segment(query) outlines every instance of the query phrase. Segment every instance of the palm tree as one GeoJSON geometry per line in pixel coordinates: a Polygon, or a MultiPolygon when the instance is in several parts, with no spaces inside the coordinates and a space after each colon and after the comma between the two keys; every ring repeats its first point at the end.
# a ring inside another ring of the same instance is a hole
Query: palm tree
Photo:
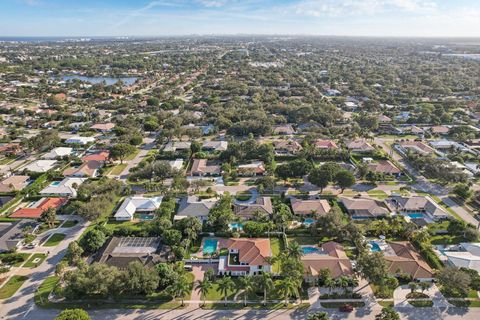
{"type": "Polygon", "coordinates": [[[240,286],[244,291],[243,295],[244,297],[244,306],[248,305],[247,304],[247,297],[250,292],[252,292],[255,287],[254,282],[253,284],[252,278],[248,276],[244,276],[239,279],[240,286]]]}
{"type": "Polygon", "coordinates": [[[337,285],[335,280],[329,277],[325,281],[325,286],[330,289],[328,290],[331,292],[337,285]]]}
{"type": "Polygon", "coordinates": [[[350,283],[349,278],[344,276],[340,276],[336,281],[336,286],[337,286],[343,289],[344,293],[348,287],[350,283]]]}
{"type": "Polygon", "coordinates": [[[174,299],[178,298],[176,297],[181,297],[181,305],[184,306],[184,297],[191,291],[191,287],[190,284],[186,278],[187,277],[180,277],[180,279],[171,285],[168,290],[174,299]]]}
{"type": "Polygon", "coordinates": [[[224,277],[218,281],[218,284],[219,288],[223,295],[224,296],[225,306],[227,305],[227,298],[229,290],[232,290],[234,286],[234,284],[233,280],[229,277],[225,277],[227,276],[224,277]]]}
{"type": "Polygon", "coordinates": [[[300,259],[300,258],[303,254],[302,248],[300,246],[296,241],[291,241],[293,242],[289,242],[286,249],[288,256],[296,259],[300,259]]]}
{"type": "Polygon", "coordinates": [[[267,291],[273,288],[274,283],[269,273],[262,273],[262,274],[258,276],[258,280],[260,288],[264,291],[264,296],[263,303],[264,307],[266,305],[267,295],[267,291]]]}
{"type": "Polygon", "coordinates": [[[419,285],[420,288],[422,293],[424,293],[425,290],[429,289],[430,285],[428,282],[420,282],[419,285]]]}
{"type": "Polygon", "coordinates": [[[205,280],[200,280],[196,286],[196,289],[199,289],[203,299],[203,306],[205,306],[206,294],[207,296],[208,291],[212,288],[213,284],[207,279],[203,279],[205,280]]]}
{"type": "Polygon", "coordinates": [[[411,293],[416,292],[414,291],[418,288],[418,284],[414,282],[410,282],[408,285],[409,289],[410,287],[411,293]]]}
{"type": "Polygon", "coordinates": [[[289,278],[286,278],[279,281],[279,292],[284,295],[285,299],[285,301],[284,305],[287,306],[289,298],[291,295],[295,295],[297,298],[299,295],[299,291],[297,285],[293,280],[289,278]]]}

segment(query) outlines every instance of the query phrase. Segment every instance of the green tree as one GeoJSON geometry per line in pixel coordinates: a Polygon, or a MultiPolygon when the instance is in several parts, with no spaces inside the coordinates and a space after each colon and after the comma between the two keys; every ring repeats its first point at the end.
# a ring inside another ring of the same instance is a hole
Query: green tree
{"type": "Polygon", "coordinates": [[[410,287],[411,293],[414,293],[418,288],[418,284],[414,282],[410,282],[408,285],[409,289],[410,287]]]}
{"type": "Polygon", "coordinates": [[[78,260],[79,262],[84,251],[77,241],[72,241],[68,246],[66,257],[69,263],[77,266],[78,260]]]}
{"type": "Polygon", "coordinates": [[[229,227],[229,223],[235,219],[235,216],[232,209],[232,198],[229,193],[225,193],[219,200],[215,206],[210,210],[208,218],[208,224],[214,228],[219,231],[227,231],[229,227]]]}
{"type": "Polygon", "coordinates": [[[337,183],[338,187],[340,187],[342,193],[346,188],[350,187],[355,184],[355,176],[350,171],[346,170],[339,170],[335,176],[336,185],[337,183]]]}
{"type": "Polygon", "coordinates": [[[383,307],[381,313],[375,316],[375,320],[400,320],[400,316],[399,315],[393,308],[389,307],[383,307]]]}
{"type": "Polygon", "coordinates": [[[287,306],[288,304],[289,297],[293,295],[297,298],[299,296],[299,292],[297,284],[295,281],[289,278],[285,278],[281,280],[280,279],[278,286],[279,292],[284,295],[285,302],[284,300],[284,305],[287,306]]]}
{"type": "Polygon", "coordinates": [[[421,282],[418,284],[420,288],[422,293],[425,293],[423,292],[430,288],[430,283],[426,282],[421,282]]]}
{"type": "Polygon", "coordinates": [[[136,149],[135,147],[129,144],[121,143],[120,143],[113,145],[109,150],[109,157],[113,160],[120,160],[122,165],[124,160],[125,159],[130,155],[134,153],[136,149]]]}
{"type": "Polygon", "coordinates": [[[244,306],[248,305],[247,304],[247,300],[248,294],[255,290],[255,285],[252,278],[249,276],[244,276],[240,278],[239,279],[240,288],[245,292],[243,292],[244,302],[244,306]]]}
{"type": "Polygon", "coordinates": [[[259,287],[264,293],[263,305],[265,306],[266,305],[267,297],[267,292],[273,288],[274,284],[270,274],[268,273],[263,273],[260,275],[256,276],[256,279],[258,283],[259,287]]]}
{"type": "Polygon", "coordinates": [[[448,266],[444,268],[437,273],[437,279],[444,289],[450,293],[454,296],[466,296],[470,289],[471,278],[469,274],[455,267],[448,266]]]}
{"type": "Polygon", "coordinates": [[[128,264],[127,268],[123,271],[122,275],[123,289],[127,292],[131,294],[150,294],[154,292],[158,287],[159,283],[159,278],[158,273],[153,271],[151,268],[145,267],[140,261],[135,261],[128,264]]]}
{"type": "Polygon", "coordinates": [[[174,300],[178,297],[182,298],[181,299],[181,305],[184,306],[184,300],[185,296],[189,294],[191,290],[191,288],[190,284],[185,276],[182,276],[167,289],[167,290],[172,296],[174,300]]]}
{"type": "Polygon", "coordinates": [[[357,267],[361,275],[368,280],[373,283],[377,285],[383,285],[384,281],[388,274],[387,271],[387,265],[382,253],[380,252],[374,252],[372,253],[362,253],[357,260],[357,267]]]}
{"type": "Polygon", "coordinates": [[[80,244],[84,250],[88,253],[93,253],[97,251],[102,247],[106,240],[106,236],[105,235],[101,230],[95,228],[93,229],[88,231],[83,237],[80,241],[80,244]]]}
{"type": "Polygon", "coordinates": [[[47,224],[49,228],[53,228],[55,226],[56,216],[56,209],[52,207],[42,212],[40,220],[46,223],[48,223],[47,224]]]}
{"type": "Polygon", "coordinates": [[[228,292],[234,288],[234,284],[233,280],[229,277],[225,276],[218,281],[218,285],[219,289],[220,290],[224,297],[224,304],[226,307],[227,303],[228,292]]]}
{"type": "Polygon", "coordinates": [[[453,193],[463,200],[466,200],[471,197],[473,193],[469,185],[464,183],[462,183],[455,185],[455,187],[453,189],[453,193]]]}
{"type": "Polygon", "coordinates": [[[322,193],[323,189],[327,187],[330,181],[329,179],[329,175],[328,171],[324,170],[321,168],[316,168],[311,171],[308,177],[309,182],[310,182],[320,188],[320,193],[322,193]]]}
{"type": "Polygon", "coordinates": [[[87,312],[85,310],[81,309],[65,309],[54,319],[57,320],[89,320],[91,319],[87,312]]]}
{"type": "Polygon", "coordinates": [[[318,312],[310,313],[307,316],[307,320],[330,320],[330,318],[328,315],[328,313],[321,311],[323,312],[319,311],[318,312]]]}
{"type": "Polygon", "coordinates": [[[206,294],[207,296],[208,292],[213,286],[212,282],[208,279],[203,279],[205,280],[199,280],[197,285],[196,286],[196,290],[197,288],[200,292],[203,300],[203,306],[205,306],[206,294]]]}
{"type": "Polygon", "coordinates": [[[289,257],[295,259],[300,259],[300,258],[303,254],[303,252],[301,246],[295,241],[290,241],[287,246],[286,248],[286,252],[289,257]]]}

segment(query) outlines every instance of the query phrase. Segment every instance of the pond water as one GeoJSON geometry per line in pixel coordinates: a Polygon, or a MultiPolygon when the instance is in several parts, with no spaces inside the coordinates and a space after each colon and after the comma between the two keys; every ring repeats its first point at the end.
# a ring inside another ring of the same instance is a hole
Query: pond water
{"type": "Polygon", "coordinates": [[[96,84],[100,83],[104,81],[108,85],[112,85],[116,83],[120,80],[126,85],[128,86],[133,85],[138,78],[136,77],[121,77],[117,78],[111,77],[93,77],[78,75],[63,75],[59,77],[60,79],[65,81],[77,79],[78,80],[91,83],[92,84],[96,84]]]}

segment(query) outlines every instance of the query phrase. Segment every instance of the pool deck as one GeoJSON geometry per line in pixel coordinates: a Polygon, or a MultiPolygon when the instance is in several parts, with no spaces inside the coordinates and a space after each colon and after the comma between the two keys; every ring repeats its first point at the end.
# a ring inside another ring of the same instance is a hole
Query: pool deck
{"type": "Polygon", "coordinates": [[[221,248],[225,248],[227,245],[227,243],[228,239],[224,238],[216,237],[212,237],[208,236],[203,238],[201,244],[199,251],[196,253],[191,255],[200,258],[204,257],[203,254],[204,244],[207,239],[217,240],[217,250],[218,252],[221,248]]]}

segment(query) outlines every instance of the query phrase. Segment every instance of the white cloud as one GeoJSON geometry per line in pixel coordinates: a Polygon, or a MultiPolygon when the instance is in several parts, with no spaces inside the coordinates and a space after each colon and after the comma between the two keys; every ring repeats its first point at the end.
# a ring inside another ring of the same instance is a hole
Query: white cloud
{"type": "Polygon", "coordinates": [[[197,2],[206,7],[215,8],[217,8],[225,6],[228,2],[228,0],[197,0],[197,2]]]}

